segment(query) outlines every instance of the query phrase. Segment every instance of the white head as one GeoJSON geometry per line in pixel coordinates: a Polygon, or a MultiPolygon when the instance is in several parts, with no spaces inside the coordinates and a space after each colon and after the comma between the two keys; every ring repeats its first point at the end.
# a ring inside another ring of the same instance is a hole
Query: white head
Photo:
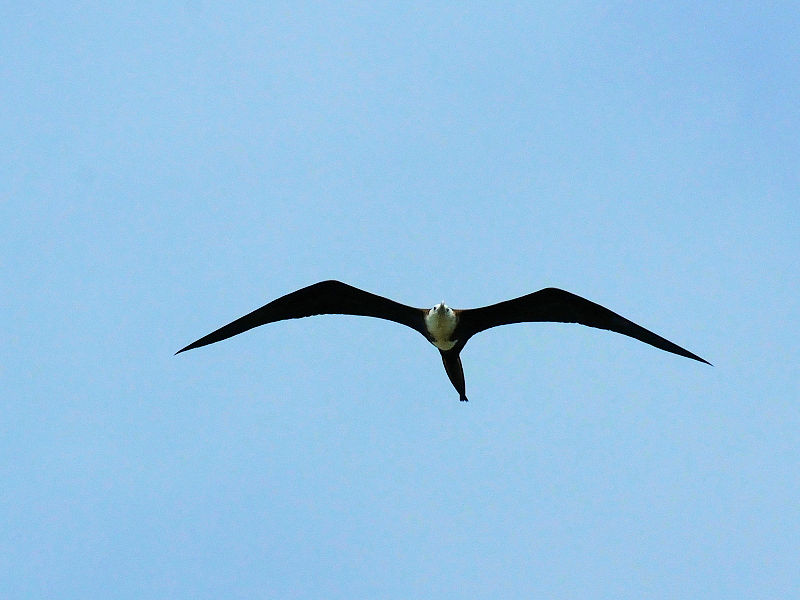
{"type": "Polygon", "coordinates": [[[454,311],[442,301],[442,302],[436,305],[428,311],[428,318],[435,319],[439,321],[453,321],[456,315],[454,311]]]}

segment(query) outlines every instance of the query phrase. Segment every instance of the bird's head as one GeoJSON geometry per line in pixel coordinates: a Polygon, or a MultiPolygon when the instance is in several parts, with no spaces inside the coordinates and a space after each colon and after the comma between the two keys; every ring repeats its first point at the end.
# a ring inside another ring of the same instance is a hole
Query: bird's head
{"type": "Polygon", "coordinates": [[[430,317],[434,317],[438,319],[451,319],[455,317],[454,311],[449,307],[443,301],[436,305],[430,310],[428,314],[430,317]]]}

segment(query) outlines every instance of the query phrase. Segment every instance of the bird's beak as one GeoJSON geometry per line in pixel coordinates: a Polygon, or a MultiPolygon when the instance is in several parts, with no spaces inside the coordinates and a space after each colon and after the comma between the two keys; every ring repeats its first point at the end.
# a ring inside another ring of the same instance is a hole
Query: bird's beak
{"type": "Polygon", "coordinates": [[[437,308],[437,312],[442,313],[446,312],[445,311],[445,306],[444,302],[443,302],[439,304],[437,308]]]}

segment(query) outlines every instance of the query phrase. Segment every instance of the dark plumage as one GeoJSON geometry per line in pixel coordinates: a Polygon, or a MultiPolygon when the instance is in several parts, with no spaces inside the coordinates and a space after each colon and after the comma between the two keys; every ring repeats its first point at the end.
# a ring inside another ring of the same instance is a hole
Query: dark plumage
{"type": "Polygon", "coordinates": [[[566,291],[554,288],[548,288],[514,299],[475,309],[453,310],[441,303],[432,309],[414,308],[337,281],[330,280],[314,284],[281,297],[220,328],[179,350],[176,354],[223,340],[258,326],[278,321],[321,314],[342,314],[368,316],[390,320],[407,326],[419,332],[439,349],[448,376],[463,402],[467,400],[460,352],[472,336],[491,327],[522,322],[555,322],[576,323],[624,334],[663,350],[708,364],[706,360],[598,304],[566,291]]]}

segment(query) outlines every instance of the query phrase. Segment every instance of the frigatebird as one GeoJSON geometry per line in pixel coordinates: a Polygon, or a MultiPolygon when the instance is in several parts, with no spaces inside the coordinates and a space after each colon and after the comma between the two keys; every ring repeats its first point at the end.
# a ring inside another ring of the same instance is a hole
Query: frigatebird
{"type": "Polygon", "coordinates": [[[283,320],[323,314],[341,314],[367,316],[385,319],[408,326],[421,334],[439,350],[447,375],[458,393],[460,401],[467,401],[465,382],[460,353],[469,339],[477,333],[496,326],[522,322],[552,322],[577,323],[626,335],[666,351],[705,363],[712,364],[702,358],[598,304],[566,291],[555,288],[546,288],[518,298],[479,308],[469,309],[453,309],[442,302],[429,309],[408,306],[335,280],[328,280],[311,285],[283,296],[216,330],[181,349],[176,354],[223,340],[259,326],[283,320]]]}

